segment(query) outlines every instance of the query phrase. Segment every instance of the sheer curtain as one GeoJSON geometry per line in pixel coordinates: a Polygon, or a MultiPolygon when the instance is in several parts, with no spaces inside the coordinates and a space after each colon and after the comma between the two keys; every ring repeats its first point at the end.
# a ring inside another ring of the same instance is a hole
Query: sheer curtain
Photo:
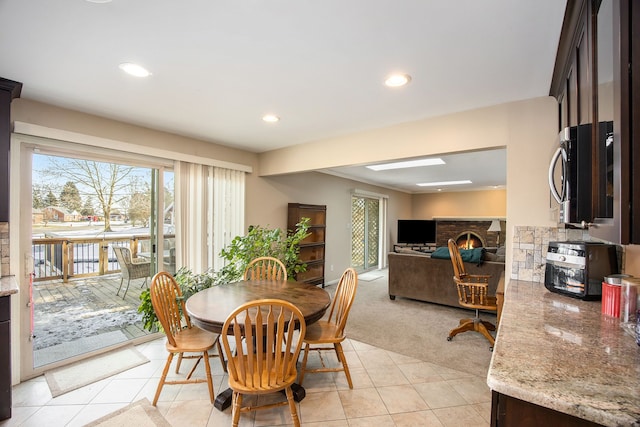
{"type": "Polygon", "coordinates": [[[178,268],[187,267],[195,273],[203,272],[211,268],[217,271],[223,266],[223,260],[218,257],[219,251],[236,236],[244,233],[245,172],[240,171],[185,162],[177,162],[175,169],[176,191],[175,203],[176,209],[176,263],[178,268]]]}

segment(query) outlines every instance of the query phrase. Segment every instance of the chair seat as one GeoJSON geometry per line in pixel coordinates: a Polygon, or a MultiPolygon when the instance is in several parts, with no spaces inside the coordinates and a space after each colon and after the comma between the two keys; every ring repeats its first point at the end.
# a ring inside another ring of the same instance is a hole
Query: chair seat
{"type": "Polygon", "coordinates": [[[311,344],[331,343],[340,342],[345,339],[345,335],[343,334],[336,336],[338,326],[334,323],[330,323],[324,320],[319,320],[317,322],[307,326],[307,330],[303,342],[311,344]]]}
{"type": "Polygon", "coordinates": [[[484,310],[489,311],[497,311],[497,298],[492,296],[488,296],[486,297],[487,301],[486,304],[471,304],[460,302],[460,306],[461,305],[468,308],[484,310]]]}
{"type": "MultiPolygon", "coordinates": [[[[272,381],[270,384],[268,381],[269,373],[266,369],[266,362],[262,362],[263,370],[257,370],[255,372],[252,380],[251,375],[248,375],[244,381],[235,381],[232,375],[228,379],[230,388],[240,393],[255,394],[269,394],[286,388],[292,385],[297,380],[297,371],[294,371],[281,380],[277,384],[272,381]],[[262,379],[260,379],[259,374],[260,371],[262,372],[262,379]]],[[[248,357],[246,354],[241,357],[246,361],[248,357]]],[[[257,363],[255,356],[251,356],[254,360],[255,363],[257,363]]],[[[234,361],[239,364],[236,356],[234,361]]],[[[271,376],[276,377],[272,370],[271,376]]]]}
{"type": "Polygon", "coordinates": [[[176,342],[176,346],[172,346],[167,340],[166,347],[169,352],[200,352],[208,349],[214,346],[218,335],[211,332],[206,331],[195,326],[182,330],[173,336],[176,342]]]}

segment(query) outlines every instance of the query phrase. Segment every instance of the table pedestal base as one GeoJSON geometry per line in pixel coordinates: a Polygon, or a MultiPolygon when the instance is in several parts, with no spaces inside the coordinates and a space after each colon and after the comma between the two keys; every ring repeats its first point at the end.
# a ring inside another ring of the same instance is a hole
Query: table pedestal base
{"type": "MultiPolygon", "coordinates": [[[[214,403],[214,407],[220,411],[224,411],[226,409],[231,406],[232,400],[232,389],[228,388],[216,396],[214,403]]],[[[295,401],[299,402],[305,398],[306,394],[305,388],[295,382],[291,387],[295,401]]],[[[281,392],[284,393],[284,391],[281,392]]]]}

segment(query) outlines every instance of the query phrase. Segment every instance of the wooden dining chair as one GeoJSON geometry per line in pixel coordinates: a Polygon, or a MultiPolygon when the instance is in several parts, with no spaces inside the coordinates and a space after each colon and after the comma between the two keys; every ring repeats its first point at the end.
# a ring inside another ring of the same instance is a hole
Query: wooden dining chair
{"type": "Polygon", "coordinates": [[[342,275],[332,301],[328,318],[316,322],[308,326],[307,331],[303,338],[305,347],[299,382],[302,386],[305,373],[334,372],[344,371],[350,388],[353,386],[347,362],[341,343],[345,340],[346,336],[344,332],[350,309],[354,301],[358,282],[357,272],[352,268],[348,268],[342,275]],[[327,367],[322,357],[322,351],[334,351],[341,366],[333,367],[327,367]],[[322,367],[310,369],[307,368],[308,357],[311,350],[318,351],[322,367]]]}
{"type": "Polygon", "coordinates": [[[493,331],[497,328],[490,322],[479,319],[479,310],[492,311],[497,311],[497,301],[495,296],[488,296],[488,290],[490,275],[474,275],[466,273],[464,264],[458,247],[456,243],[453,239],[448,239],[448,247],[453,267],[454,274],[453,279],[457,288],[459,303],[461,306],[475,310],[475,317],[461,319],[458,326],[450,331],[447,340],[451,341],[454,336],[460,333],[468,331],[473,331],[481,333],[490,343],[490,348],[492,351],[495,340],[489,331],[493,331]]]}
{"type": "Polygon", "coordinates": [[[287,280],[287,273],[285,265],[279,259],[271,257],[260,257],[251,261],[247,266],[244,273],[244,280],[287,280]]]}
{"type": "Polygon", "coordinates": [[[222,349],[218,339],[219,335],[201,329],[191,323],[185,309],[185,305],[180,288],[171,274],[167,272],[159,272],[152,279],[150,289],[151,300],[155,312],[164,330],[167,339],[166,348],[169,354],[153,400],[154,407],[165,384],[182,384],[207,382],[211,403],[213,403],[215,398],[209,360],[210,357],[220,357],[223,369],[227,370],[224,362],[222,349]],[[166,377],[175,354],[179,354],[175,372],[178,373],[183,359],[197,359],[194,365],[186,378],[168,381],[166,377]],[[204,359],[206,379],[198,378],[191,378],[201,359],[204,359]],[[218,355],[208,353],[217,344],[218,355]],[[184,355],[184,353],[201,353],[197,354],[184,355]]]}
{"type": "Polygon", "coordinates": [[[223,325],[221,338],[226,356],[229,376],[229,386],[232,390],[232,426],[237,427],[241,412],[272,408],[288,404],[294,426],[300,425],[291,385],[295,382],[297,375],[296,365],[303,341],[294,339],[295,328],[299,330],[299,335],[304,337],[306,328],[304,317],[298,308],[287,301],[276,299],[262,299],[243,304],[234,310],[228,317],[223,325]],[[286,400],[259,406],[242,406],[244,395],[262,395],[285,390],[286,400]]]}

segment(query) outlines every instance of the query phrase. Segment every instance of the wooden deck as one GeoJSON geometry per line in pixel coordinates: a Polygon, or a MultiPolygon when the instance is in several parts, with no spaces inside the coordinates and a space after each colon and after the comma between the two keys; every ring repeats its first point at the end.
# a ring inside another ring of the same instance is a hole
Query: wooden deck
{"type": "MultiPolygon", "coordinates": [[[[41,366],[121,342],[149,335],[149,331],[144,330],[141,320],[141,315],[136,311],[140,303],[139,296],[145,288],[143,279],[132,280],[124,300],[122,296],[126,283],[126,279],[118,297],[116,294],[122,277],[118,274],[71,279],[66,283],[60,280],[37,282],[33,283],[34,317],[33,347],[34,351],[34,366],[41,366]]],[[[146,286],[150,284],[151,278],[147,278],[146,286]]]]}

